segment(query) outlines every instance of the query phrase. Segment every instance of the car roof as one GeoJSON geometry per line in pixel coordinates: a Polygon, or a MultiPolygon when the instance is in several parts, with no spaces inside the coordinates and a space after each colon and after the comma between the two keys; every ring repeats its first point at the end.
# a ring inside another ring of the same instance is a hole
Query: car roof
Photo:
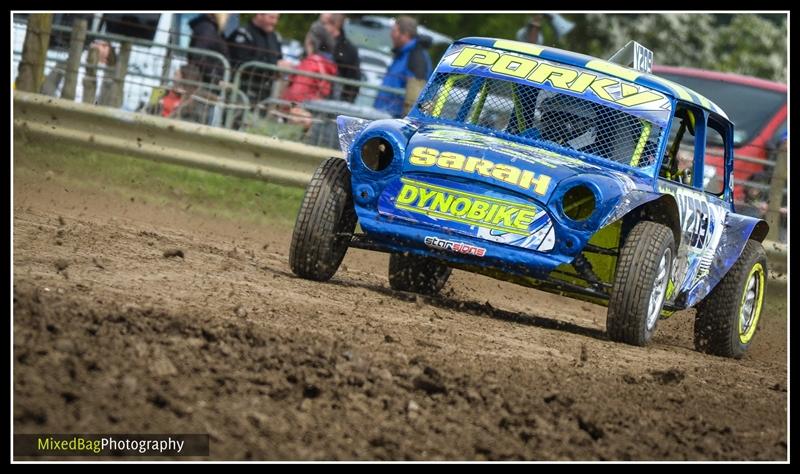
{"type": "Polygon", "coordinates": [[[653,89],[676,99],[686,101],[722,117],[726,120],[730,121],[724,111],[712,101],[691,89],[658,76],[642,72],[584,54],[564,50],[557,48],[529,43],[494,38],[474,37],[468,37],[457,40],[455,44],[466,44],[510,51],[591,70],[653,89]]]}
{"type": "Polygon", "coordinates": [[[706,79],[748,86],[756,88],[780,92],[787,93],[788,89],[787,84],[739,74],[715,71],[686,67],[681,67],[661,65],[653,65],[654,72],[706,79]]]}

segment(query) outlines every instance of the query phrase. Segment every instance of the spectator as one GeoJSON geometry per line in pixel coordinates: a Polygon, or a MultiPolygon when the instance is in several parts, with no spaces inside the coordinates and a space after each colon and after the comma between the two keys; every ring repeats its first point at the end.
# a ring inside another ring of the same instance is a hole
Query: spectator
{"type": "Polygon", "coordinates": [[[159,99],[155,110],[148,110],[148,113],[159,115],[166,118],[174,118],[199,123],[207,123],[211,108],[207,102],[213,100],[210,95],[202,91],[199,84],[201,80],[201,73],[194,65],[186,64],[176,71],[172,87],[164,96],[159,99]]]}
{"type": "MultiPolygon", "coordinates": [[[[221,33],[228,19],[228,13],[202,14],[189,23],[192,30],[192,36],[188,47],[214,51],[228,58],[229,54],[227,45],[221,33]]],[[[219,60],[207,55],[188,53],[188,62],[198,68],[201,74],[202,81],[217,87],[223,78],[224,66],[219,60]]]]}
{"type": "MultiPolygon", "coordinates": [[[[306,53],[304,58],[295,69],[327,75],[337,75],[337,67],[333,60],[331,52],[332,48],[329,37],[323,27],[314,23],[306,36],[304,44],[306,53]]],[[[289,80],[289,84],[281,99],[297,103],[312,100],[326,98],[331,94],[332,86],[330,81],[299,75],[293,75],[289,80]]]]}
{"type": "Polygon", "coordinates": [[[116,65],[116,53],[114,49],[108,41],[102,40],[96,40],[91,43],[90,48],[97,50],[98,58],[98,64],[102,64],[109,67],[116,65]]]}
{"type": "MultiPolygon", "coordinates": [[[[357,49],[346,37],[343,28],[346,15],[333,13],[324,13],[320,15],[320,21],[333,40],[333,57],[337,67],[339,77],[359,81],[361,80],[361,75],[359,54],[357,49]]],[[[353,103],[359,92],[359,86],[343,85],[339,97],[340,100],[353,103]]]]}
{"type": "MultiPolygon", "coordinates": [[[[421,81],[426,81],[430,74],[432,69],[431,59],[425,47],[426,42],[421,42],[417,34],[417,21],[409,16],[399,16],[391,29],[391,37],[393,45],[394,61],[390,66],[383,81],[383,86],[398,88],[406,88],[409,79],[421,81]]],[[[385,111],[398,118],[403,113],[404,97],[381,91],[377,96],[374,104],[375,108],[385,111]]]]}
{"type": "MultiPolygon", "coordinates": [[[[108,96],[112,87],[112,73],[106,73],[105,68],[113,67],[116,63],[116,54],[114,49],[108,41],[102,40],[93,40],[82,54],[81,59],[82,64],[89,63],[89,55],[97,55],[97,64],[103,67],[93,69],[93,75],[81,72],[83,76],[76,86],[75,100],[93,104],[109,105],[108,96]],[[102,87],[97,87],[98,83],[102,87]]],[[[61,96],[64,85],[66,62],[58,62],[46,77],[41,88],[43,94],[53,96],[61,96]]]]}
{"type": "Polygon", "coordinates": [[[543,17],[541,14],[531,15],[529,23],[516,32],[516,39],[519,41],[538,44],[542,44],[544,42],[542,32],[541,25],[543,17]]]}
{"type": "MultiPolygon", "coordinates": [[[[89,74],[88,70],[82,82],[83,83],[82,99],[84,103],[97,103],[103,105],[110,103],[111,99],[110,92],[113,87],[113,74],[107,71],[103,68],[96,68],[93,75],[89,74]],[[86,94],[92,97],[83,97],[86,94]]],[[[115,50],[109,42],[104,40],[95,40],[90,46],[90,55],[92,50],[96,51],[97,59],[97,64],[106,68],[110,68],[116,66],[116,54],[115,50]]]]}
{"type": "MultiPolygon", "coordinates": [[[[228,37],[231,65],[235,70],[242,64],[249,61],[258,61],[275,65],[282,63],[281,38],[276,29],[280,14],[276,13],[260,13],[255,15],[247,25],[238,28],[228,37]]],[[[248,73],[242,75],[242,87],[254,102],[260,102],[270,97],[271,90],[274,79],[277,74],[262,71],[258,73],[248,73]]]]}
{"type": "MultiPolygon", "coordinates": [[[[281,99],[292,102],[290,113],[295,122],[302,123],[308,128],[310,124],[310,114],[295,104],[311,100],[327,98],[332,93],[332,86],[330,81],[301,75],[294,75],[289,78],[289,85],[282,95],[281,99]]],[[[310,29],[304,41],[305,51],[305,56],[296,69],[320,74],[337,75],[337,67],[333,60],[331,52],[332,48],[331,39],[320,23],[314,23],[310,29]]]]}

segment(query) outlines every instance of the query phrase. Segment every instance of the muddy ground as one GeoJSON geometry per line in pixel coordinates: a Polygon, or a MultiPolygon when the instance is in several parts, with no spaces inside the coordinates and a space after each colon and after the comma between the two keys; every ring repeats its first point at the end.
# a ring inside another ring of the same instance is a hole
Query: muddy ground
{"type": "Polygon", "coordinates": [[[441,297],[422,298],[388,289],[386,256],[352,249],[332,282],[321,284],[293,277],[287,264],[290,227],[266,228],[197,215],[178,208],[127,199],[100,189],[71,190],[55,179],[14,179],[13,288],[14,426],[15,433],[210,433],[212,459],[523,460],[787,459],[786,294],[772,291],[750,354],[740,362],[700,354],[692,350],[693,311],[682,312],[660,323],[655,343],[646,349],[616,344],[604,338],[605,309],[455,270],[441,297]],[[164,257],[169,250],[181,250],[182,256],[164,257]]]}

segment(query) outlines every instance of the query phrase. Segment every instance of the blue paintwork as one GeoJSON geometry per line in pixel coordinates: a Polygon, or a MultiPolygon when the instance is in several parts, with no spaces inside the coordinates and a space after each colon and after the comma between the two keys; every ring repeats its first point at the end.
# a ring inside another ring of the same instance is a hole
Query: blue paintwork
{"type": "MultiPolygon", "coordinates": [[[[759,220],[733,213],[727,176],[725,194],[719,198],[704,193],[700,182],[691,187],[656,178],[662,160],[647,168],[637,168],[562,149],[549,149],[527,140],[474,126],[447,122],[411,112],[405,119],[378,120],[371,122],[340,116],[338,120],[341,145],[351,170],[354,202],[361,227],[372,242],[383,250],[444,258],[455,264],[491,267],[516,275],[544,278],[559,265],[572,262],[597,231],[616,222],[638,207],[669,194],[679,209],[682,228],[673,277],[676,289],[667,302],[671,308],[691,307],[704,298],[737,260],[759,220]],[[536,176],[548,175],[549,183],[541,193],[508,180],[456,167],[414,163],[410,157],[419,149],[436,150],[440,156],[446,152],[465,158],[472,157],[536,176]],[[587,186],[594,194],[596,206],[591,216],[583,222],[575,222],[563,215],[561,201],[565,192],[577,185],[587,186]],[[387,168],[377,172],[366,168],[361,159],[361,146],[373,137],[382,137],[391,144],[395,157],[387,168]],[[527,212],[516,233],[483,227],[476,220],[481,211],[474,203],[477,199],[508,211],[497,225],[506,230],[513,220],[510,216],[527,212]],[[426,245],[428,236],[485,249],[484,256],[443,253],[426,245]],[[462,205],[449,208],[451,213],[464,212],[460,221],[444,216],[433,203],[455,202],[460,199],[462,205]],[[439,197],[424,201],[422,192],[439,197]],[[400,195],[404,193],[404,204],[398,207],[400,195]]],[[[595,59],[548,48],[539,55],[543,59],[578,66],[595,59]]],[[[675,92],[643,75],[636,83],[649,86],[668,96],[673,106],[675,92]]],[[[470,38],[457,42],[489,47],[495,40],[470,38]]],[[[667,146],[663,136],[657,153],[662,157],[667,146]]],[[[728,123],[728,137],[732,135],[732,124],[728,123]]],[[[713,103],[708,111],[718,114],[713,103]]],[[[703,149],[696,153],[702,161],[703,149]]],[[[669,116],[665,128],[672,122],[669,116]]]]}

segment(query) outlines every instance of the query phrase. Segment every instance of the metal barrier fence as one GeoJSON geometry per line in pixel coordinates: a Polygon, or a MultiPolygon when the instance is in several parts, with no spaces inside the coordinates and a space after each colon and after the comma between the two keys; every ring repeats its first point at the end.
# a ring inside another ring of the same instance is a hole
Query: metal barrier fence
{"type": "MultiPolygon", "coordinates": [[[[388,114],[370,107],[376,95],[383,92],[405,98],[409,94],[403,89],[385,87],[364,81],[355,81],[335,76],[283,67],[256,61],[245,62],[233,71],[227,58],[216,52],[118,35],[88,31],[85,22],[75,21],[72,27],[53,25],[51,35],[59,35],[69,46],[68,50],[49,51],[45,65],[46,79],[42,91],[48,95],[102,105],[288,140],[338,150],[338,138],[335,121],[337,114],[369,119],[389,118],[388,114]],[[331,92],[299,104],[285,99],[282,92],[299,77],[331,92]],[[85,48],[90,40],[106,41],[113,49],[116,59],[113,63],[101,61],[98,48],[85,48]],[[189,67],[190,63],[199,68],[216,69],[218,82],[210,83],[202,72],[189,67]],[[352,102],[338,100],[345,87],[358,88],[358,94],[352,102]],[[184,72],[183,77],[175,76],[178,71],[184,72]]],[[[787,240],[788,216],[786,209],[786,150],[775,154],[769,159],[736,155],[735,160],[773,169],[770,183],[734,179],[736,186],[768,193],[769,199],[755,203],[735,202],[740,207],[769,220],[772,240],[787,240]]],[[[15,73],[22,55],[20,38],[26,32],[26,24],[14,21],[15,50],[15,73]]]]}
{"type": "MultiPolygon", "coordinates": [[[[126,110],[153,113],[162,112],[157,107],[160,97],[168,93],[171,86],[179,85],[189,89],[189,95],[204,99],[204,106],[180,117],[221,127],[228,90],[225,85],[230,83],[231,71],[228,59],[218,53],[202,49],[184,47],[111,34],[87,31],[86,21],[76,21],[72,28],[57,25],[53,25],[51,35],[69,33],[69,52],[49,50],[45,63],[46,78],[41,91],[49,95],[122,108],[126,110]],[[194,77],[177,80],[175,73],[191,62],[197,70],[194,77]],[[202,80],[203,67],[219,73],[221,83],[211,83],[202,80]],[[102,48],[110,48],[105,54],[114,60],[103,62],[100,57],[102,48]],[[99,40],[93,47],[85,48],[85,43],[90,40],[99,40]]],[[[25,31],[25,24],[14,23],[15,35],[25,31]]],[[[13,56],[21,58],[22,52],[16,49],[13,56]]]]}
{"type": "MultiPolygon", "coordinates": [[[[45,67],[47,80],[41,92],[51,95],[169,117],[270,136],[274,136],[336,149],[339,141],[335,131],[335,116],[342,114],[370,119],[385,118],[390,116],[370,107],[378,91],[404,96],[404,89],[388,88],[365,81],[356,81],[253,61],[240,65],[234,77],[228,59],[215,52],[104,33],[87,31],[81,20],[75,20],[72,27],[53,25],[51,35],[59,35],[60,41],[69,43],[70,51],[49,51],[45,67]],[[281,91],[299,76],[328,86],[332,93],[317,100],[294,104],[281,98],[281,91]],[[111,66],[98,61],[96,49],[84,47],[91,39],[109,43],[116,53],[117,61],[111,66]],[[185,68],[190,62],[195,65],[218,66],[219,83],[209,83],[206,77],[186,77],[185,68]],[[166,99],[178,99],[169,95],[176,89],[183,89],[185,97],[180,98],[181,106],[171,116],[161,104],[166,99]],[[350,87],[361,91],[353,102],[339,100],[342,89],[350,87]],[[175,76],[178,71],[184,72],[182,79],[175,76]]],[[[15,21],[15,37],[24,36],[26,25],[15,21]]],[[[15,41],[15,60],[21,57],[21,41],[15,41]]]]}
{"type": "Polygon", "coordinates": [[[313,145],[338,149],[338,136],[336,130],[336,115],[346,115],[367,119],[391,118],[391,115],[371,107],[378,92],[384,92],[401,97],[405,97],[405,89],[392,88],[360,81],[356,81],[335,76],[283,67],[258,61],[249,61],[239,66],[234,76],[232,89],[242,90],[254,101],[248,114],[244,117],[234,112],[228,114],[225,124],[227,128],[258,133],[267,133],[313,145]],[[310,89],[310,95],[319,97],[300,103],[293,102],[284,93],[296,81],[305,81],[304,86],[310,89]],[[359,90],[353,101],[342,100],[342,93],[348,87],[359,90]]]}

